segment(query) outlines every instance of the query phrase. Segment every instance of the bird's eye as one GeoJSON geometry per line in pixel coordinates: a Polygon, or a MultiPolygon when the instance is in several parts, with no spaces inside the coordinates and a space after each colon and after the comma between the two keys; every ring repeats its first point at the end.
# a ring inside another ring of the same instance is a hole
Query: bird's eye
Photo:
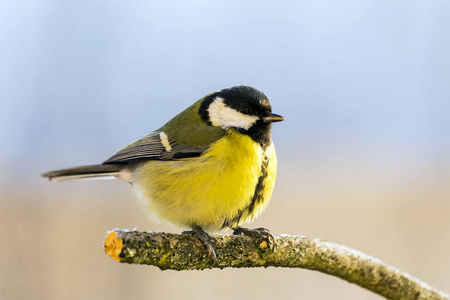
{"type": "Polygon", "coordinates": [[[243,107],[242,107],[240,111],[242,111],[240,112],[246,115],[250,114],[251,110],[250,107],[246,106],[245,106],[243,107]]]}

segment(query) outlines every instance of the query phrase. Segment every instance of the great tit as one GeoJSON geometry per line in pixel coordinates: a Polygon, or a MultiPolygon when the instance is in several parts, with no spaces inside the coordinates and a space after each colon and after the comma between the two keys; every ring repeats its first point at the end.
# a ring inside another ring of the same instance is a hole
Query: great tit
{"type": "Polygon", "coordinates": [[[268,98],[261,92],[249,86],[237,86],[215,92],[202,98],[176,116],[159,129],[125,147],[101,164],[77,167],[49,172],[42,175],[53,181],[99,177],[115,177],[131,183],[139,198],[152,216],[191,230],[184,232],[196,235],[204,244],[209,252],[209,256],[216,261],[216,255],[211,243],[215,239],[206,232],[230,228],[237,234],[242,233],[260,237],[273,238],[267,229],[261,228],[253,230],[240,227],[245,221],[251,221],[263,211],[269,202],[275,183],[277,164],[275,149],[270,136],[271,123],[285,120],[282,116],[273,113],[268,98]]]}

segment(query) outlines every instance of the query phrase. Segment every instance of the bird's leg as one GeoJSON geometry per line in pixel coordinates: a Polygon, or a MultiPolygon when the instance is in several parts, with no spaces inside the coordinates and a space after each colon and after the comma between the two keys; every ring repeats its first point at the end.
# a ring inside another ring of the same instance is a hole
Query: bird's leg
{"type": "Polygon", "coordinates": [[[269,230],[263,227],[258,228],[254,229],[250,229],[241,227],[234,227],[236,228],[232,228],[233,232],[234,235],[238,235],[242,234],[258,239],[263,240],[267,240],[268,243],[271,250],[275,248],[276,244],[274,236],[271,234],[269,230]]]}
{"type": "Polygon", "coordinates": [[[221,244],[216,238],[210,235],[206,232],[199,226],[194,226],[191,231],[185,231],[181,233],[184,235],[193,235],[198,237],[203,243],[206,247],[208,251],[208,255],[214,262],[215,265],[217,262],[216,254],[211,242],[217,243],[220,247],[221,244]]]}

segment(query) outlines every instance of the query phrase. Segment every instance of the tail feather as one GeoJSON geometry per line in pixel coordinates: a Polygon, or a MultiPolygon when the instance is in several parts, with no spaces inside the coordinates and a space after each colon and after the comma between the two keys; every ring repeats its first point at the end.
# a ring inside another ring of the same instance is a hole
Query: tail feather
{"type": "Polygon", "coordinates": [[[123,164],[106,164],[102,165],[95,165],[83,166],[66,169],[52,171],[42,174],[43,177],[49,178],[50,181],[54,181],[58,182],[63,181],[77,179],[102,178],[113,177],[118,175],[123,168],[123,164]]]}

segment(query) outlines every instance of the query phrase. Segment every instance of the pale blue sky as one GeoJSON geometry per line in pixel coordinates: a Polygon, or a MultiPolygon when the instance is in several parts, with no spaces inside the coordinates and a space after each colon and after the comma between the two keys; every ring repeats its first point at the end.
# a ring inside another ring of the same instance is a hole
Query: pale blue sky
{"type": "Polygon", "coordinates": [[[116,2],[112,1],[3,1],[0,5],[0,93],[1,97],[0,124],[0,156],[9,158],[1,162],[2,170],[17,169],[38,160],[40,168],[58,168],[70,162],[74,164],[93,163],[108,157],[121,147],[157,128],[194,101],[212,91],[239,84],[252,85],[267,94],[272,103],[274,111],[285,116],[288,121],[275,127],[274,136],[284,157],[306,152],[322,152],[345,151],[349,147],[358,151],[369,151],[382,147],[398,148],[413,159],[446,156],[450,148],[450,2],[444,1],[289,1],[282,3],[263,1],[155,1],[116,2]]]}

